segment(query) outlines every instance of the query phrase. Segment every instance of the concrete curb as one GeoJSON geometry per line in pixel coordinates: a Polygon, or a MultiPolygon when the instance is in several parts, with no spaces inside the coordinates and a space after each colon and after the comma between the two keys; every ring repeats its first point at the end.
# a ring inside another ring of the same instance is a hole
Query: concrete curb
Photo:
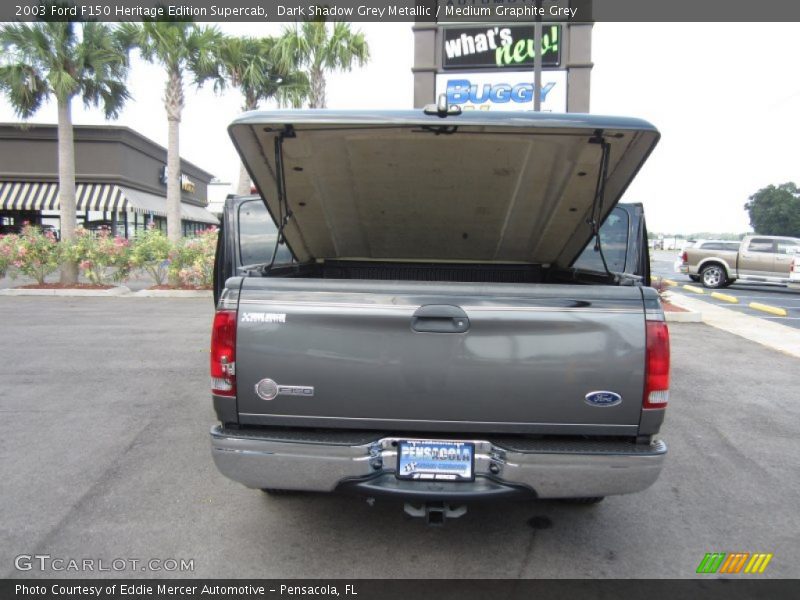
{"type": "Polygon", "coordinates": [[[117,286],[107,290],[85,289],[37,289],[15,288],[0,289],[0,296],[31,296],[64,297],[132,297],[145,298],[150,297],[173,298],[213,298],[212,290],[141,290],[133,293],[127,286],[117,286]]]}
{"type": "Polygon", "coordinates": [[[10,288],[0,290],[0,295],[5,296],[40,296],[63,297],[109,297],[131,295],[131,290],[125,286],[117,286],[106,290],[90,289],[82,289],[78,288],[72,289],[42,289],[10,288]]]}
{"type": "Polygon", "coordinates": [[[214,296],[211,290],[141,290],[132,294],[133,297],[150,297],[183,298],[210,298],[214,296]]]}
{"type": "Polygon", "coordinates": [[[731,333],[794,357],[800,358],[800,331],[790,327],[749,315],[739,313],[722,306],[718,306],[696,298],[682,295],[673,295],[670,301],[677,306],[702,313],[703,322],[709,325],[731,333]]]}
{"type": "Polygon", "coordinates": [[[670,290],[668,291],[662,292],[662,302],[665,304],[673,304],[685,310],[685,312],[672,312],[665,310],[664,312],[666,321],[669,322],[692,323],[702,323],[702,313],[695,311],[686,309],[673,301],[677,294],[670,290]]]}
{"type": "Polygon", "coordinates": [[[665,311],[665,319],[667,322],[690,323],[703,323],[702,314],[699,312],[692,311],[682,312],[671,312],[665,311]]]}

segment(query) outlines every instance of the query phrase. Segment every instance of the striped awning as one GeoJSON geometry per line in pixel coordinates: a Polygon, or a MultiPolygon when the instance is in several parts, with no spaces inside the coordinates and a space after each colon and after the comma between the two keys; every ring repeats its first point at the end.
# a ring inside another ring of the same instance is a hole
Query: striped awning
{"type": "Polygon", "coordinates": [[[166,217],[166,200],[164,196],[159,196],[131,188],[121,187],[122,191],[127,201],[127,206],[129,211],[138,213],[162,216],[166,217]]]}
{"type": "Polygon", "coordinates": [[[80,184],[76,186],[76,203],[78,211],[108,211],[113,212],[126,210],[128,203],[121,189],[117,185],[97,184],[80,184]]]}
{"type": "Polygon", "coordinates": [[[204,208],[184,203],[181,206],[181,212],[182,220],[193,222],[203,223],[211,225],[219,225],[219,220],[214,215],[204,208]]]}
{"type": "MultiPolygon", "coordinates": [[[[76,189],[77,211],[126,211],[152,215],[166,216],[166,198],[131,188],[118,186],[113,184],[77,184],[76,189]]],[[[59,210],[58,183],[0,182],[0,210],[59,210]]],[[[218,219],[203,207],[188,204],[184,202],[181,206],[182,220],[212,224],[218,224],[218,219]]]]}
{"type": "MultiPolygon", "coordinates": [[[[59,206],[58,183],[21,182],[0,182],[0,209],[7,210],[57,210],[59,206]]],[[[76,207],[78,211],[121,211],[127,209],[127,200],[119,187],[111,184],[77,184],[76,189],[76,207]]]]}
{"type": "Polygon", "coordinates": [[[0,182],[0,209],[9,210],[53,210],[58,206],[57,197],[58,185],[54,183],[33,183],[11,182],[0,182]]]}

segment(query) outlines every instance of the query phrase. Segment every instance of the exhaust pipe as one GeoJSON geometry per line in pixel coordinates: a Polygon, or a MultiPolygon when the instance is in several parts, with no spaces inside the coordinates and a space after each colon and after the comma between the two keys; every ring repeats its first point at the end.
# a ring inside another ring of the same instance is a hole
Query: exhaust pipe
{"type": "Polygon", "coordinates": [[[424,518],[427,524],[433,526],[440,526],[444,525],[446,518],[457,518],[463,516],[467,511],[466,505],[454,505],[444,502],[427,502],[419,506],[406,502],[404,505],[404,512],[410,516],[424,518]]]}

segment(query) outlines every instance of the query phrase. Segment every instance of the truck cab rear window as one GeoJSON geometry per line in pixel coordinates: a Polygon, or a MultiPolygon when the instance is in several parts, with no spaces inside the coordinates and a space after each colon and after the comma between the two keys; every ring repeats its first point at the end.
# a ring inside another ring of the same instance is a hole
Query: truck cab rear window
{"type": "MultiPolygon", "coordinates": [[[[240,260],[242,265],[249,265],[267,263],[271,260],[277,236],[277,228],[263,203],[259,198],[244,202],[239,206],[240,260]]],[[[292,262],[292,256],[290,250],[282,243],[278,249],[274,264],[283,264],[292,262]]]]}
{"type": "Polygon", "coordinates": [[[712,250],[731,251],[736,252],[740,246],[739,242],[707,242],[702,244],[701,249],[708,250],[712,250]]]}
{"type": "Polygon", "coordinates": [[[748,249],[750,252],[763,253],[774,253],[774,245],[772,239],[764,239],[754,238],[750,241],[748,249]]]}
{"type": "MultiPolygon", "coordinates": [[[[629,216],[622,208],[615,208],[609,215],[600,229],[600,237],[604,256],[609,270],[615,272],[624,272],[627,252],[629,229],[629,216]]],[[[600,253],[595,250],[595,240],[593,237],[573,265],[574,268],[601,272],[605,271],[600,253]]]]}

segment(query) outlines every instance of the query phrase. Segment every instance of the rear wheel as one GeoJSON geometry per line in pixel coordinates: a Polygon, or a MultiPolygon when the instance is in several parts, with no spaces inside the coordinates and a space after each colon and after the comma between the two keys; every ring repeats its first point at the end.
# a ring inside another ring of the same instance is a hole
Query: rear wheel
{"type": "Polygon", "coordinates": [[[602,501],[605,497],[577,497],[575,498],[565,498],[561,501],[569,504],[584,505],[596,504],[602,501]]]}
{"type": "Polygon", "coordinates": [[[716,289],[723,287],[726,285],[727,278],[725,270],[721,265],[714,264],[703,267],[700,274],[703,286],[707,288],[716,289]]]}

